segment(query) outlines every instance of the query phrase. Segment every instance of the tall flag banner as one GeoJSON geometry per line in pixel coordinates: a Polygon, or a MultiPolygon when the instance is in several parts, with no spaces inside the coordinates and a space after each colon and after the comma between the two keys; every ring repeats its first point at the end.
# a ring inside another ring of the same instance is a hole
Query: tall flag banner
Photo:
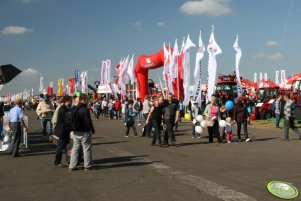
{"type": "Polygon", "coordinates": [[[165,42],[163,46],[164,50],[164,62],[163,77],[165,81],[167,88],[169,92],[169,93],[173,93],[172,83],[171,82],[170,75],[171,57],[170,47],[167,49],[165,45],[165,42]]]}
{"type": "Polygon", "coordinates": [[[106,61],[102,61],[101,74],[101,78],[100,82],[101,84],[105,84],[106,72],[106,61]]]}
{"type": "Polygon", "coordinates": [[[178,60],[178,78],[183,80],[184,78],[183,64],[184,62],[184,52],[185,38],[183,38],[182,45],[181,44],[181,49],[178,60]]]}
{"type": "Polygon", "coordinates": [[[40,81],[39,90],[40,93],[43,93],[44,87],[43,77],[40,77],[40,81]]]}
{"type": "Polygon", "coordinates": [[[264,80],[267,81],[268,79],[267,73],[264,73],[264,80]]]}
{"type": "MultiPolygon", "coordinates": [[[[267,73],[264,73],[264,80],[267,81],[268,79],[267,73]]],[[[266,84],[265,82],[264,87],[268,87],[267,82],[266,84]]]]}
{"type": "Polygon", "coordinates": [[[212,31],[209,39],[209,43],[207,47],[207,51],[209,55],[208,64],[208,89],[207,93],[206,102],[207,102],[211,101],[211,97],[214,92],[215,84],[216,81],[217,65],[216,57],[217,55],[222,53],[222,51],[220,47],[218,45],[215,40],[214,33],[214,26],[212,26],[212,31]]]}
{"type": "Polygon", "coordinates": [[[134,84],[136,78],[135,74],[134,61],[134,55],[132,55],[131,59],[128,65],[127,72],[128,75],[130,80],[131,84],[134,84]]]}
{"type": "Polygon", "coordinates": [[[184,66],[183,64],[184,76],[183,84],[184,92],[184,98],[183,105],[188,106],[190,99],[189,89],[190,81],[190,50],[188,50],[192,47],[196,47],[194,43],[193,43],[188,34],[184,47],[184,66]]]}
{"type": "Polygon", "coordinates": [[[108,59],[106,61],[106,81],[105,79],[106,84],[111,83],[111,61],[112,60],[108,59]]]}
{"type": "Polygon", "coordinates": [[[87,71],[83,71],[80,76],[81,80],[81,93],[88,93],[88,80],[87,71]]]}
{"type": "Polygon", "coordinates": [[[281,82],[280,84],[283,88],[285,86],[287,81],[286,76],[285,70],[281,70],[280,72],[281,76],[281,82]]]}
{"type": "Polygon", "coordinates": [[[114,87],[115,84],[111,83],[109,83],[110,88],[115,99],[118,99],[118,97],[117,93],[115,89],[115,85],[114,87]]]}
{"type": "Polygon", "coordinates": [[[279,71],[276,71],[275,74],[275,84],[279,86],[280,85],[279,78],[279,71]]]}
{"type": "Polygon", "coordinates": [[[47,94],[52,97],[53,97],[54,93],[53,95],[53,82],[50,82],[47,90],[47,94]]]}
{"type": "Polygon", "coordinates": [[[262,72],[260,72],[259,77],[259,86],[260,88],[263,87],[263,81],[262,83],[263,79],[263,75],[262,72]]]}
{"type": "Polygon", "coordinates": [[[243,94],[242,90],[242,86],[240,78],[239,65],[242,54],[241,48],[239,47],[238,42],[238,34],[235,41],[235,44],[234,42],[233,47],[236,53],[235,60],[236,79],[237,83],[237,93],[238,97],[241,97],[243,94]]]}
{"type": "Polygon", "coordinates": [[[75,82],[75,91],[80,91],[80,85],[79,74],[79,70],[75,70],[75,76],[74,74],[75,82]]]}
{"type": "Polygon", "coordinates": [[[72,77],[70,78],[69,79],[69,90],[70,94],[74,94],[76,90],[75,89],[75,79],[76,78],[72,77]]]}
{"type": "Polygon", "coordinates": [[[64,80],[60,79],[58,81],[58,91],[57,96],[58,96],[62,97],[64,94],[64,90],[63,81],[64,80]]]}
{"type": "Polygon", "coordinates": [[[201,87],[202,89],[201,82],[201,67],[203,56],[204,58],[205,47],[202,40],[201,32],[200,30],[199,38],[199,42],[197,51],[196,55],[196,59],[194,73],[194,82],[195,80],[194,87],[194,94],[193,92],[194,97],[194,101],[195,101],[201,105],[201,87]]]}
{"type": "Polygon", "coordinates": [[[173,51],[172,56],[173,66],[172,66],[170,74],[172,76],[170,76],[173,81],[174,82],[177,77],[178,79],[178,60],[179,52],[178,47],[177,40],[176,38],[173,51]]]}
{"type": "Polygon", "coordinates": [[[257,83],[257,73],[254,73],[254,83],[257,83]]]}

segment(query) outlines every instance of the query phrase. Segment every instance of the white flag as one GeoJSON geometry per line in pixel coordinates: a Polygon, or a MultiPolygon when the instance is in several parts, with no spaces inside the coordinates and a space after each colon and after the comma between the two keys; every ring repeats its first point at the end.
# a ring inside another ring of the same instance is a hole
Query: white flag
{"type": "Polygon", "coordinates": [[[281,84],[280,82],[281,86],[281,87],[285,87],[285,86],[287,82],[285,70],[281,70],[280,74],[281,72],[281,84]]]}
{"type": "Polygon", "coordinates": [[[254,83],[257,83],[257,73],[254,73],[254,83]]]}
{"type": "Polygon", "coordinates": [[[236,72],[237,89],[237,96],[240,97],[242,96],[242,86],[240,78],[239,65],[242,54],[241,49],[238,44],[238,34],[235,41],[235,42],[233,46],[233,47],[236,52],[235,62],[236,72]]]}
{"type": "Polygon", "coordinates": [[[192,47],[195,47],[195,45],[190,39],[189,35],[188,34],[184,47],[184,66],[183,64],[184,76],[183,84],[184,92],[184,98],[183,105],[188,106],[190,99],[189,89],[190,81],[190,50],[188,50],[192,47]]]}
{"type": "Polygon", "coordinates": [[[200,106],[201,102],[201,87],[202,89],[201,82],[201,63],[204,56],[205,48],[204,44],[203,43],[201,35],[201,31],[200,30],[199,38],[199,42],[197,51],[196,55],[196,59],[194,73],[194,101],[196,101],[200,106]]]}
{"type": "Polygon", "coordinates": [[[173,63],[173,67],[171,73],[171,77],[173,80],[174,82],[174,78],[175,80],[178,76],[178,60],[179,52],[178,48],[177,39],[175,41],[172,57],[173,63]]]}
{"type": "Polygon", "coordinates": [[[40,77],[40,81],[39,90],[40,93],[43,93],[44,87],[43,77],[40,77]]]}
{"type": "Polygon", "coordinates": [[[128,65],[127,72],[128,75],[132,85],[133,84],[134,84],[136,78],[135,74],[134,61],[134,55],[132,55],[132,57],[128,65]]]}
{"type": "Polygon", "coordinates": [[[209,43],[207,47],[207,51],[209,55],[208,64],[208,89],[207,93],[206,102],[209,102],[211,99],[212,94],[214,93],[215,83],[216,81],[217,65],[216,57],[217,55],[222,53],[222,51],[220,47],[218,45],[215,40],[214,33],[214,27],[212,27],[212,31],[209,39],[209,43]]]}
{"type": "Polygon", "coordinates": [[[260,72],[259,77],[259,82],[260,84],[259,83],[259,88],[263,87],[263,76],[262,72],[260,72]]]}

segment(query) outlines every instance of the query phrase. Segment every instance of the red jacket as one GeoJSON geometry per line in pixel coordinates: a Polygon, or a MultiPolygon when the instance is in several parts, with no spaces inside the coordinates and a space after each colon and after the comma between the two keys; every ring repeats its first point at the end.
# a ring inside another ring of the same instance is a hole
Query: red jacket
{"type": "Polygon", "coordinates": [[[115,101],[114,105],[115,109],[115,110],[119,111],[121,108],[121,102],[119,101],[115,101]]]}

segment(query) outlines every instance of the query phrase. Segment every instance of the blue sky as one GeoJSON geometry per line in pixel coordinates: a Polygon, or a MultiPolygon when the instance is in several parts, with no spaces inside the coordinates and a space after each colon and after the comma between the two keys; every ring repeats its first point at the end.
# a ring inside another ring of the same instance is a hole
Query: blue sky
{"type": "MultiPolygon", "coordinates": [[[[39,86],[39,77],[44,76],[45,82],[52,81],[56,84],[58,78],[62,77],[66,79],[72,76],[75,69],[88,70],[89,82],[92,83],[100,77],[101,60],[109,58],[113,61],[112,74],[116,74],[114,67],[122,57],[132,54],[137,58],[140,54],[152,54],[160,50],[164,42],[173,44],[176,37],[180,41],[189,33],[193,42],[197,44],[199,31],[202,30],[203,42],[207,45],[212,25],[215,25],[215,38],[224,52],[217,57],[219,73],[229,73],[234,69],[235,53],[232,47],[237,33],[239,37],[239,43],[243,53],[240,65],[241,75],[253,79],[254,72],[267,72],[270,79],[274,80],[276,70],[286,69],[287,76],[301,71],[301,42],[300,38],[301,0],[295,0],[205,0],[201,1],[167,0],[162,1],[158,0],[116,0],[112,1],[98,0],[0,0],[0,64],[11,63],[25,71],[1,90],[0,95],[8,91],[15,92],[33,88],[36,93],[39,86]]],[[[205,54],[202,70],[204,81],[207,75],[207,63],[208,55],[205,54]]],[[[159,69],[150,72],[150,78],[157,80],[163,69],[159,69]]],[[[193,69],[196,49],[191,49],[191,63],[193,69]]]]}

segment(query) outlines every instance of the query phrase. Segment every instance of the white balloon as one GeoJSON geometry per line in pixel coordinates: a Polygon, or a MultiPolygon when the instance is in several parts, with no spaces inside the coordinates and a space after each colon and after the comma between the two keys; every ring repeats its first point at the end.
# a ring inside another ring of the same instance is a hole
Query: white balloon
{"type": "Polygon", "coordinates": [[[203,132],[203,128],[200,126],[196,126],[195,128],[195,132],[200,134],[201,133],[203,132]]]}
{"type": "Polygon", "coordinates": [[[219,122],[219,126],[222,127],[226,127],[226,121],[224,120],[220,120],[219,122]]]}
{"type": "Polygon", "coordinates": [[[197,120],[193,119],[193,122],[191,123],[196,124],[197,122],[197,120]]]}
{"type": "Polygon", "coordinates": [[[207,128],[206,121],[205,120],[201,121],[201,125],[200,123],[201,127],[205,128],[206,126],[207,128]]]}
{"type": "Polygon", "coordinates": [[[196,118],[196,119],[198,122],[202,122],[203,120],[203,116],[202,115],[198,115],[196,118]]]}

